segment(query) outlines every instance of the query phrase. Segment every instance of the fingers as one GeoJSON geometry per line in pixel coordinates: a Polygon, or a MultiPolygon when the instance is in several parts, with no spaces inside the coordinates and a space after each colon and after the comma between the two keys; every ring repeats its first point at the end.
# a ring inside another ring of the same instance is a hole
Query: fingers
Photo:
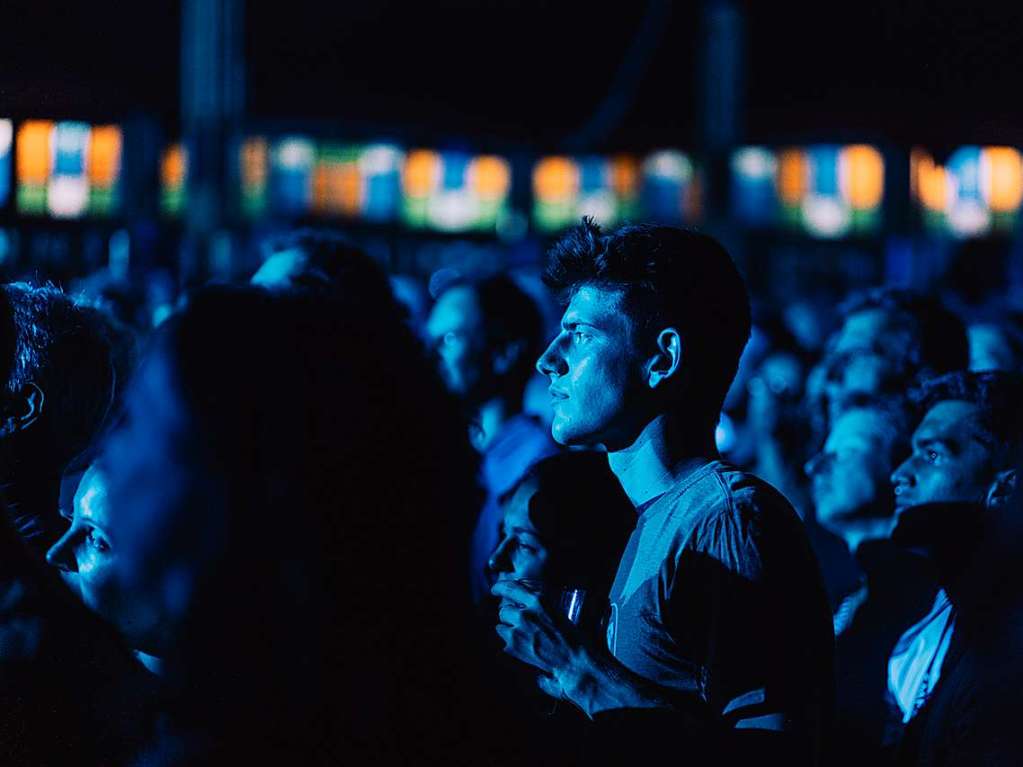
{"type": "Polygon", "coordinates": [[[551,676],[547,674],[540,674],[537,678],[537,683],[540,690],[548,696],[559,699],[563,697],[563,692],[559,683],[551,676]]]}
{"type": "Polygon", "coordinates": [[[521,605],[524,609],[537,610],[540,608],[540,602],[537,594],[513,580],[500,580],[491,589],[491,594],[521,605]]]}

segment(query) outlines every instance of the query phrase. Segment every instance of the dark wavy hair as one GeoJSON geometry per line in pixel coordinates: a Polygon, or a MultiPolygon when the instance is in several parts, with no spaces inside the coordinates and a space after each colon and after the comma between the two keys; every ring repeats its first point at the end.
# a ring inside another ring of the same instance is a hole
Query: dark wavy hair
{"type": "Polygon", "coordinates": [[[685,397],[702,409],[708,422],[716,422],[727,392],[735,376],[740,357],[751,333],[751,309],[744,281],[725,249],[712,237],[687,229],[649,225],[625,226],[606,234],[588,217],[553,245],[543,281],[566,302],[582,286],[591,285],[621,292],[623,309],[632,322],[634,345],[649,346],[663,327],[674,326],[681,334],[685,348],[685,397]]]}
{"type": "Polygon", "coordinates": [[[919,374],[925,377],[966,369],[969,361],[969,349],[965,326],[961,319],[943,305],[939,299],[913,290],[889,287],[877,287],[851,294],[841,305],[839,310],[842,317],[872,309],[882,309],[895,315],[911,329],[917,342],[910,347],[910,358],[905,361],[910,375],[919,374]]]}
{"type": "Polygon", "coordinates": [[[37,287],[26,283],[11,283],[2,287],[10,306],[14,329],[15,355],[5,388],[10,395],[17,395],[25,385],[36,384],[44,395],[39,434],[31,440],[34,447],[33,454],[60,471],[91,446],[111,414],[119,384],[113,343],[104,316],[95,310],[78,306],[58,288],[50,286],[37,287]]]}
{"type": "Polygon", "coordinates": [[[1023,447],[1023,375],[999,371],[976,372],[958,371],[925,382],[911,394],[921,416],[940,402],[952,400],[968,402],[978,407],[977,423],[987,445],[991,450],[997,463],[1004,467],[1010,466],[1019,460],[1023,447]]]}

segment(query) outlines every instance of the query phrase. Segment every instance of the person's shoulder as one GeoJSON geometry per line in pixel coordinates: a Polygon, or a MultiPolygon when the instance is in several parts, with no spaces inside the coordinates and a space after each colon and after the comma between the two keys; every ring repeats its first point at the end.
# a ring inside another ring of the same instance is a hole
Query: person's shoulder
{"type": "Polygon", "coordinates": [[[796,514],[790,502],[774,487],[756,475],[724,461],[716,460],[706,465],[693,482],[693,487],[686,494],[700,499],[706,505],[708,513],[715,513],[745,516],[779,515],[786,518],[794,518],[796,514]]]}
{"type": "Polygon", "coordinates": [[[735,516],[764,525],[774,527],[779,525],[786,526],[797,524],[801,527],[801,520],[793,505],[779,490],[759,476],[721,461],[716,474],[723,487],[723,491],[729,500],[729,508],[735,516]]]}
{"type": "Polygon", "coordinates": [[[687,537],[691,546],[698,548],[721,546],[723,541],[730,541],[729,545],[754,545],[767,532],[773,539],[779,534],[787,538],[792,536],[801,523],[793,507],[779,491],[756,475],[723,461],[717,460],[708,464],[667,494],[672,514],[683,520],[690,533],[687,537]]]}

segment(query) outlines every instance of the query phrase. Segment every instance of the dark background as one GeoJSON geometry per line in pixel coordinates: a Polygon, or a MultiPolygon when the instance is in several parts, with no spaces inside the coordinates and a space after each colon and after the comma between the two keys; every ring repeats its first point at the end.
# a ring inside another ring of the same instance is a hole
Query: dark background
{"type": "MultiPolygon", "coordinates": [[[[247,116],[256,119],[288,119],[388,126],[412,126],[421,133],[479,144],[517,145],[536,150],[559,149],[581,130],[596,110],[652,6],[641,2],[623,3],[611,10],[590,2],[408,2],[320,3],[292,0],[284,3],[249,2],[244,9],[247,116]]],[[[1023,69],[1023,3],[920,2],[741,3],[745,44],[741,141],[780,141],[825,136],[941,146],[974,142],[1022,143],[1023,137],[1019,76],[1023,69]]],[[[179,111],[180,3],[167,1],[52,3],[16,0],[5,3],[0,26],[0,111],[16,116],[122,118],[135,112],[151,113],[173,123],[179,111]]],[[[626,90],[628,108],[592,149],[687,146],[694,142],[698,51],[703,3],[664,3],[665,20],[640,52],[639,73],[626,90]]]]}

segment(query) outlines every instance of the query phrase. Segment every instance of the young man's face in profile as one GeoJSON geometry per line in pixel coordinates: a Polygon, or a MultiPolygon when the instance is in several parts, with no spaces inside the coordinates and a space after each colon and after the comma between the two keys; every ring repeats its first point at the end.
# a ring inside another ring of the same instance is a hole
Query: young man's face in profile
{"type": "MultiPolygon", "coordinates": [[[[930,409],[914,433],[912,440],[912,454],[891,474],[896,493],[896,507],[900,517],[905,511],[921,504],[959,502],[983,505],[993,479],[993,454],[978,424],[979,408],[972,403],[956,400],[940,401],[930,409]]],[[[914,520],[914,528],[926,535],[925,526],[914,520]]],[[[914,544],[903,536],[903,542],[908,545],[914,544]]],[[[920,546],[925,548],[927,541],[920,540],[920,546]]]]}
{"type": "Polygon", "coordinates": [[[621,310],[621,295],[619,291],[584,284],[574,293],[562,317],[561,330],[538,361],[537,368],[549,378],[553,412],[552,435],[557,442],[568,445],[605,445],[609,450],[622,449],[634,439],[633,427],[638,419],[634,406],[642,389],[640,360],[632,342],[629,317],[621,310]]]}

